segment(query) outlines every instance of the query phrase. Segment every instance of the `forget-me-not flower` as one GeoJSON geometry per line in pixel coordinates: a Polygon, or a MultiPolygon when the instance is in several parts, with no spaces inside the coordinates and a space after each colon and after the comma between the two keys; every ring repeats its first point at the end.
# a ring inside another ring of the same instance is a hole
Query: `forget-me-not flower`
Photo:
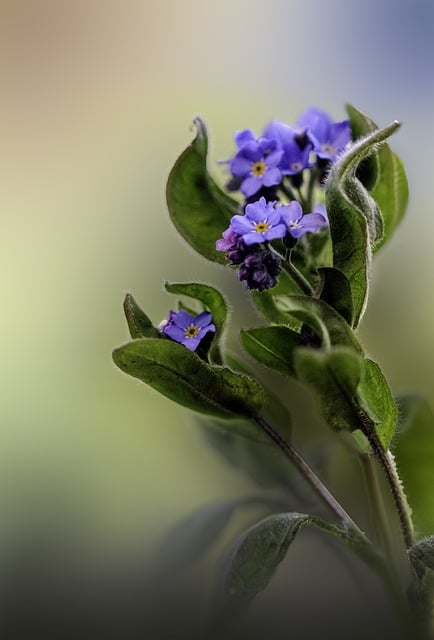
{"type": "Polygon", "coordinates": [[[209,332],[215,332],[216,328],[212,321],[212,316],[210,312],[205,311],[193,317],[187,311],[183,310],[177,311],[169,311],[167,322],[161,326],[162,333],[170,338],[186,347],[191,351],[195,351],[204,337],[209,332]]]}
{"type": "Polygon", "coordinates": [[[254,244],[273,240],[285,237],[287,229],[281,217],[281,211],[282,207],[275,208],[274,202],[266,202],[265,198],[261,197],[258,201],[248,204],[245,210],[245,215],[236,215],[232,217],[230,225],[231,229],[242,238],[243,242],[248,246],[254,244]]]}

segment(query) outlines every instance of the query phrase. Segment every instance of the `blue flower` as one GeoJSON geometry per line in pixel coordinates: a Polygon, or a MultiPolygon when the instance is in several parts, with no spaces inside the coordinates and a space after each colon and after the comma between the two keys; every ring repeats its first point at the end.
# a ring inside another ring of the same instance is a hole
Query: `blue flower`
{"type": "Polygon", "coordinates": [[[257,139],[251,131],[247,129],[237,133],[235,139],[238,146],[239,150],[230,162],[230,169],[233,175],[243,178],[240,188],[241,191],[247,198],[252,196],[256,193],[263,187],[270,187],[280,183],[282,176],[281,172],[278,166],[283,154],[283,150],[276,150],[276,141],[263,138],[257,139]]]}
{"type": "Polygon", "coordinates": [[[231,229],[242,238],[244,244],[248,246],[254,244],[273,240],[279,238],[283,238],[286,234],[286,225],[282,222],[280,211],[282,207],[276,209],[273,202],[266,202],[263,196],[258,201],[251,203],[246,206],[245,215],[236,215],[232,217],[230,225],[231,229]]]}
{"type": "Polygon", "coordinates": [[[304,112],[297,121],[296,126],[299,130],[306,132],[313,144],[314,150],[319,158],[326,160],[334,161],[339,154],[351,140],[351,131],[350,124],[348,119],[338,122],[333,122],[329,116],[323,111],[314,107],[310,107],[304,112]]]}
{"type": "Polygon", "coordinates": [[[212,316],[210,312],[205,311],[193,317],[187,312],[183,310],[176,312],[171,310],[168,315],[167,322],[161,326],[162,333],[171,339],[181,344],[191,351],[195,351],[204,337],[209,332],[215,332],[216,328],[212,321],[212,316]]]}
{"type": "Polygon", "coordinates": [[[315,232],[328,224],[328,220],[324,214],[317,211],[303,215],[302,207],[298,201],[293,201],[288,205],[282,205],[279,209],[282,220],[285,224],[290,235],[294,238],[298,238],[304,235],[308,232],[315,232]]]}
{"type": "Polygon", "coordinates": [[[283,175],[298,175],[305,169],[314,166],[309,160],[310,153],[313,148],[312,142],[303,134],[300,135],[297,131],[285,123],[278,121],[272,121],[266,128],[263,133],[264,137],[276,141],[277,148],[283,150],[283,154],[279,163],[279,167],[283,175]]]}

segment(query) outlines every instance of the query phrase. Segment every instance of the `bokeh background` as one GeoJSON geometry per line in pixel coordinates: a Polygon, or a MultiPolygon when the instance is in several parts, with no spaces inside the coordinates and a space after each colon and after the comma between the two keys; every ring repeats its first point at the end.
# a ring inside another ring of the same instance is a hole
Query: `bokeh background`
{"type": "Polygon", "coordinates": [[[370,306],[361,331],[368,351],[383,367],[395,391],[417,389],[433,399],[434,363],[432,276],[434,270],[432,192],[434,16],[433,0],[368,0],[364,2],[304,0],[222,0],[218,3],[193,0],[1,0],[0,11],[1,332],[1,402],[0,495],[3,524],[0,539],[10,553],[17,539],[46,539],[48,529],[54,541],[71,537],[70,546],[104,565],[110,559],[129,557],[132,548],[151,554],[162,533],[182,515],[209,500],[242,491],[244,481],[205,445],[189,414],[118,371],[111,362],[111,349],[129,338],[121,307],[124,294],[130,290],[153,320],[159,322],[175,302],[163,290],[163,280],[199,280],[217,283],[236,302],[238,287],[231,274],[193,254],[171,225],[165,203],[165,182],[174,160],[193,137],[191,121],[198,114],[207,122],[211,138],[210,167],[218,175],[217,161],[233,153],[233,131],[247,127],[259,132],[272,117],[291,122],[309,105],[319,105],[337,119],[345,117],[344,103],[353,103],[383,125],[397,118],[405,125],[390,143],[405,161],[411,188],[410,209],[393,242],[377,256],[370,306]]]}

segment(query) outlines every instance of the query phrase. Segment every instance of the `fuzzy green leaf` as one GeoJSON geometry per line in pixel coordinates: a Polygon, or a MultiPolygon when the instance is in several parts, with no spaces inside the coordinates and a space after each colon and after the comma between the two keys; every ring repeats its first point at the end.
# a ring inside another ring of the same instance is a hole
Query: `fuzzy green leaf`
{"type": "Polygon", "coordinates": [[[332,167],[326,186],[326,206],[329,218],[333,249],[333,266],[345,274],[350,284],[353,310],[352,326],[357,326],[364,312],[367,300],[370,272],[372,246],[382,237],[382,219],[377,203],[358,179],[356,173],[360,163],[368,157],[400,126],[397,121],[383,129],[375,131],[353,143],[351,147],[341,155],[332,167]]]}
{"type": "Polygon", "coordinates": [[[226,301],[222,294],[217,290],[209,285],[194,283],[170,283],[166,282],[165,287],[168,292],[187,296],[200,301],[211,312],[213,322],[216,327],[216,332],[210,348],[210,358],[212,362],[220,363],[219,343],[224,328],[228,313],[228,306],[226,301]]]}
{"type": "Polygon", "coordinates": [[[240,537],[230,555],[225,578],[225,592],[227,605],[233,609],[247,604],[260,592],[266,588],[286,554],[298,531],[303,525],[312,525],[339,539],[362,557],[366,562],[375,562],[375,554],[370,549],[366,542],[354,532],[347,529],[329,524],[317,517],[298,513],[282,513],[268,517],[252,527],[240,537]]]}
{"type": "Polygon", "coordinates": [[[344,319],[348,324],[352,324],[353,310],[350,285],[345,275],[340,271],[331,267],[323,267],[318,269],[322,281],[321,296],[321,300],[327,303],[337,311],[344,319]]]}
{"type": "MultiPolygon", "coordinates": [[[[358,177],[364,184],[378,205],[383,220],[383,234],[375,243],[373,249],[377,250],[390,238],[404,216],[407,207],[409,194],[408,189],[408,183],[403,165],[399,157],[393,152],[387,144],[383,144],[378,149],[374,150],[373,154],[363,162],[360,168],[364,169],[358,177]]],[[[364,136],[380,128],[366,115],[351,105],[346,105],[354,138],[364,136]]]]}
{"type": "Polygon", "coordinates": [[[304,296],[296,296],[292,296],[276,298],[276,304],[282,314],[296,318],[305,324],[320,337],[324,345],[338,345],[350,347],[361,353],[362,349],[354,333],[348,324],[339,313],[324,301],[304,296]]]}
{"type": "Polygon", "coordinates": [[[238,203],[224,193],[217,185],[207,171],[208,138],[205,124],[199,117],[194,120],[197,131],[196,137],[191,144],[179,157],[169,175],[166,191],[167,205],[173,222],[178,231],[184,238],[196,251],[209,260],[226,264],[226,258],[225,253],[216,251],[215,244],[229,224],[231,217],[238,212],[238,203]]]}
{"type": "Polygon", "coordinates": [[[158,338],[160,335],[159,331],[153,325],[151,321],[138,305],[131,294],[127,294],[124,300],[123,306],[131,337],[135,339],[147,337],[151,337],[158,338]]]}
{"type": "Polygon", "coordinates": [[[389,449],[396,428],[398,411],[389,386],[378,364],[369,359],[365,359],[363,375],[357,393],[358,399],[361,406],[375,424],[375,429],[380,440],[385,450],[389,449]]]}
{"type": "Polygon", "coordinates": [[[355,400],[356,392],[363,373],[363,359],[361,355],[350,349],[343,347],[336,347],[331,351],[323,351],[304,348],[299,348],[295,354],[295,369],[299,379],[309,385],[318,393],[323,417],[330,427],[338,431],[353,431],[360,427],[355,400]]]}
{"type": "Polygon", "coordinates": [[[398,469],[406,490],[410,504],[413,510],[413,518],[416,529],[423,535],[430,535],[434,530],[434,494],[432,490],[434,486],[434,413],[428,402],[422,397],[415,395],[397,396],[397,402],[401,419],[393,449],[398,469]]]}
{"type": "Polygon", "coordinates": [[[294,348],[300,345],[300,335],[285,326],[271,325],[269,326],[256,328],[248,330],[242,330],[240,333],[241,341],[244,347],[252,357],[265,366],[279,373],[293,377],[295,376],[293,362],[294,348]]]}
{"type": "Polygon", "coordinates": [[[426,573],[427,569],[434,571],[434,536],[431,536],[420,541],[408,550],[408,553],[413,566],[420,580],[422,580],[426,573]]]}
{"type": "Polygon", "coordinates": [[[208,365],[195,353],[174,341],[150,338],[137,340],[115,349],[113,353],[113,360],[121,370],[130,375],[141,380],[172,400],[195,411],[227,419],[242,415],[249,417],[259,412],[263,404],[263,391],[258,383],[245,375],[236,374],[229,368],[208,365]]]}

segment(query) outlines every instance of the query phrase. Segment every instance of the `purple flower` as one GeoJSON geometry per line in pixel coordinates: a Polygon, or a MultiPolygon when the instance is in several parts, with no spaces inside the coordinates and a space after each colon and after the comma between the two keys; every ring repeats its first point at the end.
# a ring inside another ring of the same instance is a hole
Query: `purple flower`
{"type": "Polygon", "coordinates": [[[247,205],[245,211],[245,215],[236,215],[232,217],[230,226],[233,231],[241,237],[245,245],[250,245],[272,240],[279,238],[283,238],[286,234],[286,227],[281,218],[281,207],[276,209],[273,202],[266,202],[263,196],[257,201],[247,205]]]}
{"type": "Polygon", "coordinates": [[[239,269],[238,274],[240,281],[245,281],[247,288],[251,290],[264,291],[276,285],[277,281],[277,277],[281,270],[281,266],[279,258],[270,251],[265,249],[261,249],[257,248],[245,256],[244,260],[239,269]]]}
{"type": "Polygon", "coordinates": [[[273,121],[265,128],[263,136],[276,141],[277,148],[283,150],[283,154],[279,163],[279,167],[283,175],[296,175],[301,173],[304,169],[313,167],[313,163],[309,163],[309,157],[313,147],[312,142],[304,136],[299,134],[297,131],[288,125],[279,121],[273,121]]]}
{"type": "Polygon", "coordinates": [[[216,241],[216,250],[224,252],[228,251],[232,251],[240,248],[241,237],[237,233],[236,234],[230,226],[229,228],[222,233],[222,238],[216,241]]]}
{"type": "Polygon", "coordinates": [[[285,223],[288,231],[293,238],[298,238],[309,232],[316,232],[320,228],[327,224],[327,220],[323,213],[316,212],[303,215],[302,207],[298,201],[293,201],[288,205],[284,205],[279,208],[282,219],[285,223]]]}
{"type": "Polygon", "coordinates": [[[235,156],[230,162],[230,169],[233,175],[243,178],[240,189],[243,194],[248,198],[258,192],[263,187],[270,187],[280,183],[282,175],[278,166],[283,154],[283,150],[276,150],[276,141],[263,138],[257,139],[250,130],[244,130],[237,133],[235,139],[239,149],[235,156]]]}
{"type": "Polygon", "coordinates": [[[162,332],[171,339],[181,344],[191,351],[195,351],[203,338],[207,333],[216,331],[215,325],[211,323],[212,317],[210,312],[205,311],[193,317],[186,311],[182,310],[177,312],[169,311],[167,322],[162,328],[162,332]]]}
{"type": "Polygon", "coordinates": [[[334,161],[340,151],[342,151],[351,139],[351,131],[350,124],[348,119],[338,122],[333,122],[327,114],[318,108],[312,107],[305,111],[296,123],[297,128],[306,132],[311,140],[318,158],[334,161]]]}

